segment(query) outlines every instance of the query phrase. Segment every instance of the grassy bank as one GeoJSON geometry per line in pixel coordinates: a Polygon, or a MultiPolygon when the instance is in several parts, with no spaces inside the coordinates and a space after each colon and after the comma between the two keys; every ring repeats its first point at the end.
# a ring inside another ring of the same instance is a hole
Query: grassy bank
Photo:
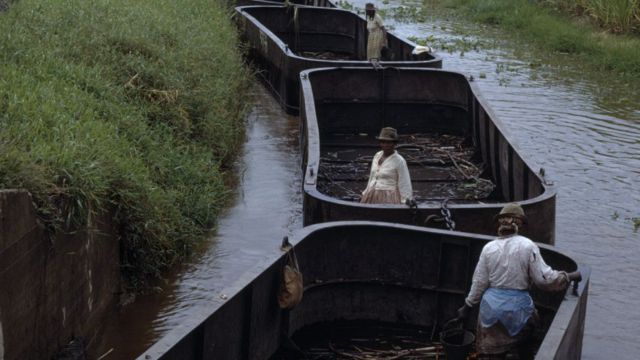
{"type": "MultiPolygon", "coordinates": [[[[557,6],[548,6],[551,1],[507,0],[440,0],[435,3],[453,8],[458,13],[463,13],[482,23],[497,25],[520,40],[529,43],[544,52],[554,52],[574,55],[580,63],[590,67],[596,71],[609,71],[640,80],[640,36],[630,35],[615,35],[603,30],[589,22],[584,22],[558,10],[557,6]]],[[[426,0],[432,6],[433,0],[426,0]]]]}
{"type": "Polygon", "coordinates": [[[550,6],[577,17],[585,18],[605,29],[614,33],[633,33],[640,34],[640,0],[537,0],[547,6],[550,6]]]}
{"type": "Polygon", "coordinates": [[[209,0],[143,0],[139,1],[117,0],[22,0],[11,3],[9,10],[0,14],[0,188],[27,188],[32,194],[43,219],[51,231],[72,231],[87,226],[92,215],[107,209],[112,211],[121,228],[124,271],[135,288],[184,256],[213,224],[226,196],[222,170],[228,165],[243,134],[243,98],[249,78],[237,52],[236,34],[227,9],[209,0]]]}

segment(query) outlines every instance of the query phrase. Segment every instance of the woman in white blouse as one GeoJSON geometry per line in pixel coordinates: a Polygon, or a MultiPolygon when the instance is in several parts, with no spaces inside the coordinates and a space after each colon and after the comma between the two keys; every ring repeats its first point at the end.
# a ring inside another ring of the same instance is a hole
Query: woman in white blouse
{"type": "Polygon", "coordinates": [[[370,175],[367,187],[362,194],[361,203],[390,204],[402,204],[407,203],[407,200],[413,200],[412,191],[412,187],[408,168],[405,159],[395,151],[395,147],[398,140],[398,135],[396,129],[390,127],[386,127],[381,130],[380,134],[377,138],[382,150],[376,153],[372,162],[370,175]]]}
{"type": "Polygon", "coordinates": [[[376,59],[381,59],[381,49],[386,46],[387,39],[386,38],[386,30],[384,26],[382,18],[376,12],[375,6],[371,3],[367,3],[365,7],[365,11],[367,23],[368,36],[367,43],[367,60],[376,59]]]}

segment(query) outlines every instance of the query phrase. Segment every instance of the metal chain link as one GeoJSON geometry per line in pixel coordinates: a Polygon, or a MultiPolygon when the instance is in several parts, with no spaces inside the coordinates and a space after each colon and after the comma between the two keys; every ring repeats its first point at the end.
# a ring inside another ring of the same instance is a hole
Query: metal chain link
{"type": "Polygon", "coordinates": [[[450,230],[454,230],[456,225],[454,220],[452,218],[451,213],[448,207],[447,206],[449,199],[450,198],[445,198],[441,204],[441,213],[446,223],[448,229],[450,230]]]}
{"type": "Polygon", "coordinates": [[[378,59],[374,58],[369,60],[371,64],[375,70],[380,70],[385,68],[380,64],[378,59]]]}
{"type": "Polygon", "coordinates": [[[407,204],[410,208],[412,223],[415,225],[419,225],[418,214],[418,206],[414,199],[407,201],[407,204]]]}

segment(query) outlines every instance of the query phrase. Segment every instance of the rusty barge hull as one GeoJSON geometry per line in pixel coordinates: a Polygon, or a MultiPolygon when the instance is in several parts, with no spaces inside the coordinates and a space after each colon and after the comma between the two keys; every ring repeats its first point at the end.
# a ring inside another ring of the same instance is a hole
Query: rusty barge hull
{"type": "Polygon", "coordinates": [[[331,221],[352,220],[374,220],[443,228],[443,200],[448,199],[446,206],[458,231],[494,235],[496,230],[493,218],[507,202],[517,202],[522,205],[530,221],[523,234],[538,242],[555,244],[555,187],[540,175],[540,168],[524,157],[510,139],[503,124],[491,110],[474,83],[462,74],[434,69],[388,68],[381,70],[361,68],[329,68],[304,71],[301,75],[301,147],[304,178],[303,208],[305,225],[331,221]],[[360,204],[358,196],[347,197],[335,195],[336,189],[359,194],[366,186],[369,173],[357,169],[356,165],[368,167],[372,157],[379,149],[375,137],[383,126],[394,126],[401,135],[409,135],[410,142],[401,141],[399,147],[423,149],[422,158],[408,162],[415,194],[426,194],[422,198],[418,196],[419,208],[411,209],[405,205],[360,204]],[[420,136],[435,139],[459,139],[454,146],[436,148],[437,144],[415,145],[420,136]],[[493,190],[476,196],[464,197],[465,189],[474,189],[489,183],[493,190]],[[477,167],[478,172],[473,177],[461,170],[462,161],[477,167]],[[347,165],[341,173],[330,173],[327,168],[335,168],[341,163],[347,165]],[[450,155],[456,151],[468,157],[457,160],[450,155]],[[448,154],[452,161],[443,159],[448,154]]]}
{"type": "MultiPolygon", "coordinates": [[[[302,6],[242,6],[235,9],[242,39],[247,45],[249,59],[257,69],[259,75],[288,114],[299,114],[299,73],[307,69],[332,66],[348,66],[371,67],[371,63],[366,60],[366,43],[367,39],[366,20],[354,12],[334,8],[302,6]],[[308,54],[321,53],[336,54],[335,58],[320,58],[308,54]]],[[[412,55],[415,44],[390,32],[388,36],[388,46],[393,56],[393,61],[381,61],[383,66],[430,67],[440,68],[442,64],[441,58],[427,53],[412,55]]]]}
{"type": "MultiPolygon", "coordinates": [[[[297,332],[310,325],[338,320],[371,320],[424,327],[440,331],[444,322],[456,316],[456,308],[462,305],[471,283],[472,275],[482,248],[491,238],[486,236],[398,224],[347,221],[314,225],[302,229],[291,238],[305,281],[303,301],[291,311],[279,309],[276,299],[279,281],[286,256],[274,246],[274,252],[241,277],[236,283],[221,294],[211,294],[218,303],[193,315],[184,325],[174,328],[143,354],[138,359],[249,359],[253,360],[270,359],[287,338],[294,337],[297,332]]],[[[567,271],[581,270],[584,279],[575,289],[554,293],[532,290],[531,294],[542,320],[536,359],[580,359],[590,270],[550,246],[541,245],[541,253],[547,263],[554,268],[567,271]]],[[[473,331],[476,317],[474,313],[464,326],[473,331]]]]}

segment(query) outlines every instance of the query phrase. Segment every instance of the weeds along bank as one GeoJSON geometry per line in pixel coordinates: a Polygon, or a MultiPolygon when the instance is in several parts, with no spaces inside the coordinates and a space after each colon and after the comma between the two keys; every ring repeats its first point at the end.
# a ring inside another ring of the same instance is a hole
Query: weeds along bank
{"type": "MultiPolygon", "coordinates": [[[[436,4],[463,11],[479,22],[498,25],[523,40],[532,44],[543,51],[557,52],[575,55],[577,60],[597,71],[609,71],[634,79],[640,79],[640,1],[632,0],[499,0],[437,0],[436,4]],[[611,13],[615,13],[618,18],[628,18],[629,25],[624,29],[610,24],[619,23],[611,13]],[[602,4],[601,8],[595,7],[596,3],[602,4]]],[[[433,0],[425,0],[425,4],[433,5],[433,0]]]]}
{"type": "Polygon", "coordinates": [[[635,33],[640,35],[640,0],[537,0],[548,6],[551,6],[565,12],[578,16],[587,17],[591,20],[607,30],[617,33],[635,33]]]}
{"type": "Polygon", "coordinates": [[[227,192],[223,183],[223,170],[230,162],[243,134],[243,95],[247,90],[249,75],[237,50],[237,33],[230,20],[230,11],[221,4],[206,0],[148,0],[140,1],[118,0],[21,0],[12,2],[8,11],[0,12],[0,188],[24,188],[31,192],[41,217],[50,231],[73,231],[87,226],[91,214],[107,209],[114,211],[120,230],[124,250],[121,259],[124,271],[135,288],[184,255],[214,223],[227,192]]]}

